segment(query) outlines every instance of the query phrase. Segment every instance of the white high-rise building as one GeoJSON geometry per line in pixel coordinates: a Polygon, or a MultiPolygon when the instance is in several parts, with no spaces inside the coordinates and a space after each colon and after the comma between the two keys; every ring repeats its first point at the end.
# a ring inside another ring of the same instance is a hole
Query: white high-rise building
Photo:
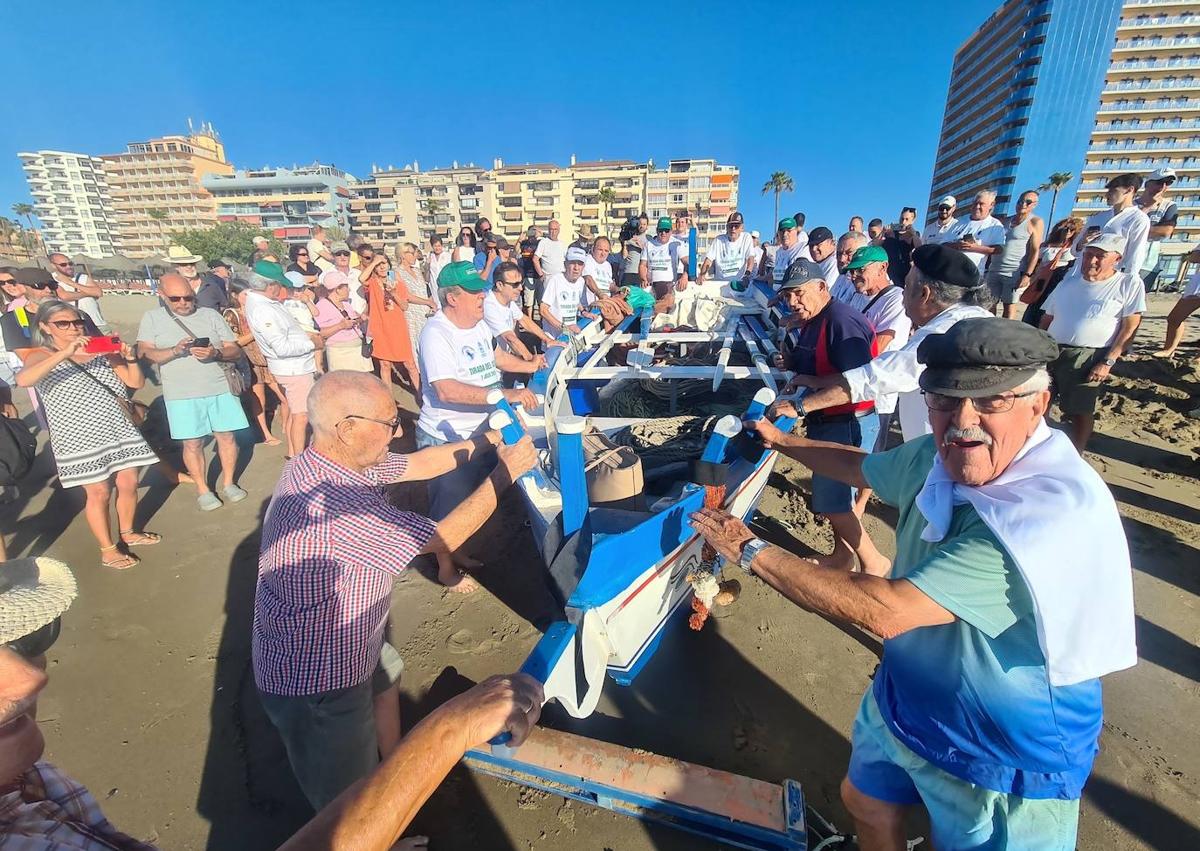
{"type": "Polygon", "coordinates": [[[111,199],[101,159],[84,154],[47,150],[19,153],[38,217],[43,224],[42,233],[47,249],[71,255],[110,256],[116,252],[115,225],[111,199]]]}

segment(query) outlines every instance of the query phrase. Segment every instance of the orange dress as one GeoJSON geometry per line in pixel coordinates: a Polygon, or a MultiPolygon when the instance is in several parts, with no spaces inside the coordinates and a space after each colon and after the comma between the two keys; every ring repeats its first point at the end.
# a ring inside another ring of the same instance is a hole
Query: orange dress
{"type": "Polygon", "coordinates": [[[374,278],[367,284],[367,297],[369,310],[368,333],[373,341],[373,357],[395,363],[406,363],[416,365],[406,312],[407,302],[406,296],[407,292],[401,279],[396,281],[395,302],[388,307],[382,286],[374,278]]]}

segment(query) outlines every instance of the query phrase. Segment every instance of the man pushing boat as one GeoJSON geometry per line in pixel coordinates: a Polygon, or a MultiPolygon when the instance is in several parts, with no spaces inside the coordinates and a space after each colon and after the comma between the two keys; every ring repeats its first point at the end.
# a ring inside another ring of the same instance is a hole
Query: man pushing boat
{"type": "Polygon", "coordinates": [[[1046,366],[1058,353],[1047,333],[999,318],[973,318],[922,340],[917,353],[932,432],[879,455],[784,433],[765,420],[745,423],[770,446],[821,474],[874,492],[899,510],[896,559],[889,578],[836,570],[819,557],[801,557],[760,540],[738,518],[718,509],[703,509],[692,516],[694,526],[721,555],[759,577],[801,607],[856,624],[884,638],[884,657],[856,717],[850,763],[841,791],[864,851],[905,849],[904,814],[914,804],[927,806],[935,847],[1074,849],[1080,796],[1098,748],[1102,714],[1100,676],[1136,664],[1131,571],[1128,548],[1114,500],[1099,476],[1079,456],[1063,433],[1049,429],[1043,418],[1050,401],[1046,366]]]}

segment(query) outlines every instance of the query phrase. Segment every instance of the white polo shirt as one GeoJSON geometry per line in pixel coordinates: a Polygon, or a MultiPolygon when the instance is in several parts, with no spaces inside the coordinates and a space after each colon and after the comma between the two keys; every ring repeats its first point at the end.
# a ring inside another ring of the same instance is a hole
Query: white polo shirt
{"type": "Polygon", "coordinates": [[[953,241],[954,237],[953,235],[955,227],[959,224],[959,219],[952,217],[943,224],[937,220],[926,226],[922,234],[922,244],[940,244],[944,242],[953,241]]]}
{"type": "Polygon", "coordinates": [[[501,375],[495,361],[492,331],[484,320],[469,329],[458,328],[440,311],[426,322],[419,339],[418,355],[423,401],[417,425],[428,434],[450,441],[463,440],[472,435],[484,422],[489,412],[486,406],[460,405],[443,401],[438,397],[435,381],[451,379],[476,387],[497,388],[501,387],[501,375]]]}
{"type": "MultiPolygon", "coordinates": [[[[1000,221],[989,215],[985,219],[977,220],[968,217],[959,221],[952,232],[952,236],[944,239],[945,242],[956,241],[962,241],[963,237],[969,235],[973,236],[976,244],[992,247],[997,247],[1003,245],[1005,241],[1005,227],[1000,221]]],[[[982,253],[968,251],[964,252],[976,265],[981,271],[990,256],[982,253]]]]}
{"type": "Polygon", "coordinates": [[[508,351],[512,349],[507,342],[499,340],[502,334],[515,331],[522,314],[518,298],[506,305],[502,304],[493,290],[487,292],[484,302],[484,321],[490,331],[504,350],[508,351]]]}
{"type": "Polygon", "coordinates": [[[1078,273],[1074,271],[1064,278],[1046,300],[1043,306],[1044,314],[1053,318],[1046,331],[1061,345],[1100,348],[1109,346],[1116,338],[1122,319],[1146,311],[1145,286],[1135,273],[1117,272],[1105,281],[1088,282],[1078,273]]]}

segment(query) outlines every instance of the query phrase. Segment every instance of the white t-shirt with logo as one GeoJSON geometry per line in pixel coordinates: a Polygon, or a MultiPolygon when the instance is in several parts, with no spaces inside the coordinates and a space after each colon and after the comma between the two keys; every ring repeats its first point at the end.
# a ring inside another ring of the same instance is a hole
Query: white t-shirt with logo
{"type": "MultiPolygon", "coordinates": [[[[582,275],[574,282],[569,281],[560,273],[548,277],[542,297],[543,306],[564,328],[573,324],[577,321],[580,308],[583,304],[585,286],[582,275]]],[[[552,335],[557,333],[543,318],[543,330],[552,335]]]]}
{"type": "Polygon", "coordinates": [[[490,412],[487,406],[462,405],[440,401],[435,382],[447,379],[478,387],[501,388],[501,375],[495,361],[492,331],[484,320],[469,329],[458,328],[440,311],[426,322],[419,339],[418,354],[423,400],[417,426],[430,434],[449,441],[467,439],[482,425],[490,412]]]}
{"type": "MultiPolygon", "coordinates": [[[[979,220],[968,218],[960,220],[953,230],[951,236],[942,240],[947,242],[956,241],[962,241],[965,236],[970,235],[974,237],[974,242],[979,245],[992,247],[1004,245],[1005,239],[1005,226],[991,215],[979,220]]],[[[982,253],[966,251],[965,253],[976,265],[981,271],[990,256],[982,253]]]]}
{"type": "MultiPolygon", "coordinates": [[[[611,292],[613,280],[613,268],[611,263],[606,260],[598,263],[593,256],[589,253],[585,259],[583,276],[591,277],[601,292],[606,295],[611,292]]],[[[596,301],[594,294],[588,289],[585,293],[586,303],[590,305],[596,301]]]]}
{"type": "Polygon", "coordinates": [[[676,279],[679,257],[679,249],[677,241],[669,239],[665,245],[655,239],[648,240],[642,255],[642,260],[647,264],[650,283],[665,282],[672,282],[676,279]]]}
{"type": "Polygon", "coordinates": [[[499,339],[503,334],[515,331],[522,314],[519,302],[515,299],[506,305],[502,304],[493,291],[489,291],[485,296],[484,305],[484,321],[487,326],[502,348],[507,351],[512,349],[508,343],[499,339]]]}
{"type": "Polygon", "coordinates": [[[547,279],[556,274],[563,273],[565,266],[565,255],[568,247],[564,242],[543,237],[539,240],[535,250],[535,254],[547,279]]]}
{"type": "Polygon", "coordinates": [[[711,262],[709,276],[712,280],[727,281],[737,280],[741,278],[753,253],[753,241],[748,232],[743,231],[736,240],[730,240],[728,234],[721,234],[709,244],[705,259],[711,262]]]}
{"type": "Polygon", "coordinates": [[[954,231],[960,220],[954,217],[952,217],[944,224],[936,220],[925,227],[921,238],[923,244],[939,244],[954,240],[954,231]]]}
{"type": "Polygon", "coordinates": [[[790,248],[781,246],[776,250],[772,275],[773,284],[777,288],[781,285],[786,276],[788,268],[796,259],[809,258],[809,253],[806,246],[796,242],[790,248]]]}
{"type": "MultiPolygon", "coordinates": [[[[898,350],[908,342],[912,329],[912,324],[903,307],[903,288],[889,284],[882,292],[870,297],[861,294],[867,301],[867,306],[861,309],[877,334],[887,331],[894,331],[894,336],[882,352],[898,350]]],[[[896,410],[898,393],[877,395],[875,408],[878,413],[892,413],[896,410]]]]}
{"type": "MultiPolygon", "coordinates": [[[[77,309],[89,316],[98,328],[103,329],[107,324],[101,312],[98,298],[90,296],[85,296],[74,302],[77,309]]],[[[69,292],[78,292],[77,287],[55,278],[55,283],[61,288],[69,292]]],[[[90,280],[86,274],[81,273],[74,278],[74,283],[88,284],[90,280]]]]}
{"type": "Polygon", "coordinates": [[[1089,282],[1083,279],[1081,274],[1073,271],[1064,278],[1049,296],[1043,306],[1044,313],[1053,318],[1047,330],[1060,345],[1100,348],[1109,346],[1116,337],[1122,319],[1145,311],[1146,305],[1144,284],[1136,274],[1118,272],[1105,281],[1089,282]]]}

